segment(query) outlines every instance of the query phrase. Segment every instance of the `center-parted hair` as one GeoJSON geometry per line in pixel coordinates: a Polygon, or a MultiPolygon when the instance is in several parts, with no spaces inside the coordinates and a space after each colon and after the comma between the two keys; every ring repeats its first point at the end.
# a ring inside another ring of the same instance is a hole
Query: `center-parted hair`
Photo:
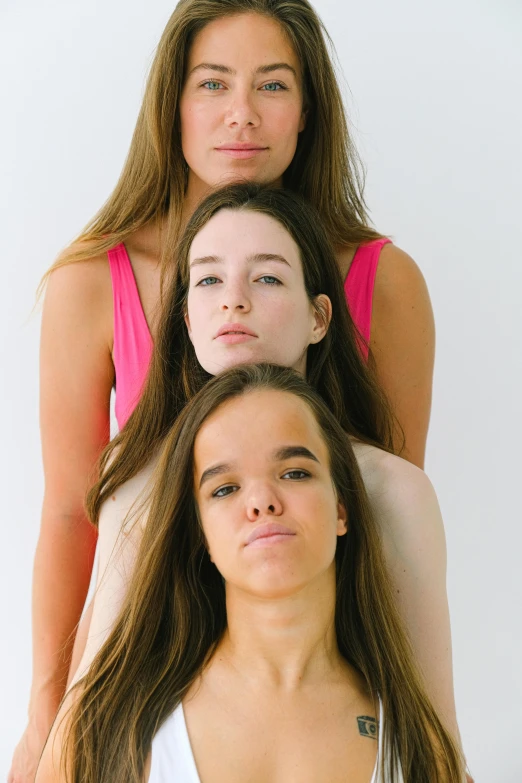
{"type": "Polygon", "coordinates": [[[362,676],[375,701],[381,698],[384,712],[384,758],[391,762],[382,781],[398,783],[395,767],[400,760],[405,783],[454,783],[463,779],[460,754],[429,701],[416,668],[394,601],[376,524],[373,519],[362,479],[348,436],[322,397],[296,371],[267,364],[239,366],[211,379],[185,407],[166,438],[155,471],[149,516],[126,598],[113,631],[79,684],[79,700],[68,717],[64,758],[70,783],[96,783],[118,781],[139,783],[154,734],[182,700],[211,657],[227,626],[224,581],[208,554],[196,504],[194,484],[194,443],[203,423],[224,404],[253,391],[272,390],[293,395],[308,406],[316,420],[328,451],[330,470],[337,497],[347,510],[349,533],[337,539],[335,623],[337,642],[341,655],[362,676]]]}
{"type": "Polygon", "coordinates": [[[141,108],[126,161],[118,183],[107,201],[78,238],[60,257],[51,269],[68,263],[90,259],[127,240],[131,233],[157,219],[164,220],[166,229],[161,254],[164,269],[171,266],[174,248],[178,239],[188,179],[188,167],[182,152],[180,101],[186,77],[188,55],[195,37],[208,24],[225,17],[245,13],[258,13],[277,22],[293,47],[300,62],[304,105],[307,111],[306,128],[300,133],[294,158],[286,171],[282,173],[284,186],[301,195],[316,208],[334,244],[353,247],[362,242],[377,238],[379,234],[371,228],[364,200],[362,166],[349,132],[342,96],[333,64],[331,40],[318,15],[308,0],[180,0],[166,25],[157,48],[148,79],[141,108]]]}
{"type": "Polygon", "coordinates": [[[91,521],[96,524],[102,503],[122,484],[134,476],[150,459],[185,405],[211,376],[200,366],[185,323],[189,280],[189,255],[193,240],[214,215],[223,209],[261,213],[279,222],[293,239],[299,249],[306,293],[312,305],[319,294],[327,294],[332,304],[332,321],[323,340],[307,348],[306,378],[319,393],[347,433],[364,441],[393,451],[393,437],[398,430],[385,397],[371,370],[362,359],[358,341],[363,340],[357,333],[347,307],[342,280],[333,249],[316,211],[297,195],[288,190],[267,188],[251,184],[235,184],[217,190],[202,202],[191,217],[178,246],[175,270],[163,308],[149,374],[141,399],[123,430],[108,446],[101,458],[99,480],[88,495],[87,508],[91,521]]]}

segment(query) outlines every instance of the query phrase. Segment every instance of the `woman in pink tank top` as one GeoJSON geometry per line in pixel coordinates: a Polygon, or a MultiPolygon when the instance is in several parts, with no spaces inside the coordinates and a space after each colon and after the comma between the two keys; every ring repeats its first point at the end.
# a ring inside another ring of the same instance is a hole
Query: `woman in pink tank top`
{"type": "Polygon", "coordinates": [[[254,13],[250,0],[226,0],[210,0],[205,3],[205,20],[198,0],[181,0],[167,24],[155,56],[132,144],[118,186],[90,225],[53,266],[47,288],[42,321],[41,376],[41,427],[44,459],[45,495],[34,569],[34,662],[28,727],[15,754],[10,780],[29,782],[42,744],[63,692],[74,635],[90,580],[96,537],[83,512],[83,499],[96,461],[109,436],[109,405],[112,388],[116,387],[117,414],[122,425],[138,399],[148,362],[159,307],[161,272],[168,280],[180,228],[209,187],[239,178],[284,186],[299,193],[316,208],[337,251],[338,264],[346,281],[348,301],[383,386],[392,403],[405,435],[405,457],[422,466],[429,417],[434,344],[432,312],[423,278],[413,261],[371,228],[356,172],[359,162],[348,134],[341,95],[319,19],[307,0],[294,0],[291,16],[284,1],[260,0],[254,13]]]}

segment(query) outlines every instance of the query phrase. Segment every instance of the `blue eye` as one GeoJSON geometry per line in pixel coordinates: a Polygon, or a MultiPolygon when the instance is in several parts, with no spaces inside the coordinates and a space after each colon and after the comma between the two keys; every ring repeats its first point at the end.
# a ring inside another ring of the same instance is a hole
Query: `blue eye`
{"type": "Polygon", "coordinates": [[[288,478],[288,480],[298,481],[310,477],[310,474],[306,471],[298,469],[294,469],[286,472],[281,478],[288,478]]]}
{"type": "Polygon", "coordinates": [[[218,90],[222,86],[220,82],[210,80],[205,82],[200,86],[208,88],[207,89],[210,91],[214,91],[218,90]]]}
{"type": "Polygon", "coordinates": [[[276,82],[270,82],[272,83],[265,84],[262,89],[265,91],[272,92],[283,90],[284,90],[288,89],[281,84],[282,83],[276,82]]]}
{"type": "Polygon", "coordinates": [[[212,497],[225,497],[237,491],[238,487],[235,485],[230,485],[221,487],[212,493],[212,497]]]}
{"type": "Polygon", "coordinates": [[[200,286],[208,286],[213,285],[218,282],[219,282],[219,278],[212,276],[207,276],[209,277],[204,278],[195,285],[200,286]]]}
{"type": "Polygon", "coordinates": [[[264,275],[257,280],[262,281],[264,281],[266,285],[280,285],[283,283],[273,276],[268,275],[264,275]]]}

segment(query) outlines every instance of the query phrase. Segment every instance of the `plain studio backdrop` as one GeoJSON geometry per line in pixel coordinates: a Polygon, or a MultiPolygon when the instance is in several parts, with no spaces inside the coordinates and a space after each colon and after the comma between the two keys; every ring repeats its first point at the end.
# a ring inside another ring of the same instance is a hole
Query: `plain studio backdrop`
{"type": "MultiPolygon", "coordinates": [[[[520,455],[521,431],[521,275],[522,6],[520,0],[440,0],[426,4],[417,0],[315,0],[315,4],[333,38],[344,77],[346,101],[357,142],[368,171],[366,196],[375,225],[414,257],[427,279],[436,316],[437,346],[433,407],[426,468],[437,490],[445,520],[448,545],[448,583],[453,631],[456,701],[465,750],[477,783],[519,783],[522,779],[521,718],[522,689],[520,455]]],[[[2,253],[0,395],[2,545],[0,551],[1,657],[0,779],[7,773],[12,751],[25,724],[31,670],[30,601],[33,556],[37,539],[43,488],[38,421],[38,361],[39,309],[32,313],[38,281],[59,251],[76,235],[106,199],[115,184],[127,152],[155,45],[175,4],[175,0],[75,0],[0,0],[0,248],[2,253]]]]}

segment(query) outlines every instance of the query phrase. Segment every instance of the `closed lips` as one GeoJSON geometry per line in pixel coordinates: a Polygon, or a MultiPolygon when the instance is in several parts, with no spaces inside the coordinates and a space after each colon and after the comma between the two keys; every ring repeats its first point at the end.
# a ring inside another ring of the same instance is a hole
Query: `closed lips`
{"type": "Polygon", "coordinates": [[[246,151],[247,150],[259,150],[268,149],[262,146],[246,143],[247,144],[235,143],[233,144],[225,144],[221,146],[217,147],[217,149],[226,150],[246,151]]]}
{"type": "Polygon", "coordinates": [[[228,334],[245,334],[250,336],[257,337],[257,336],[253,331],[242,325],[237,323],[232,323],[228,324],[225,324],[217,331],[216,338],[228,334]]]}
{"type": "Polygon", "coordinates": [[[289,528],[278,523],[268,523],[259,526],[253,530],[246,540],[245,545],[246,546],[258,540],[278,536],[286,536],[290,537],[296,534],[289,528]]]}

